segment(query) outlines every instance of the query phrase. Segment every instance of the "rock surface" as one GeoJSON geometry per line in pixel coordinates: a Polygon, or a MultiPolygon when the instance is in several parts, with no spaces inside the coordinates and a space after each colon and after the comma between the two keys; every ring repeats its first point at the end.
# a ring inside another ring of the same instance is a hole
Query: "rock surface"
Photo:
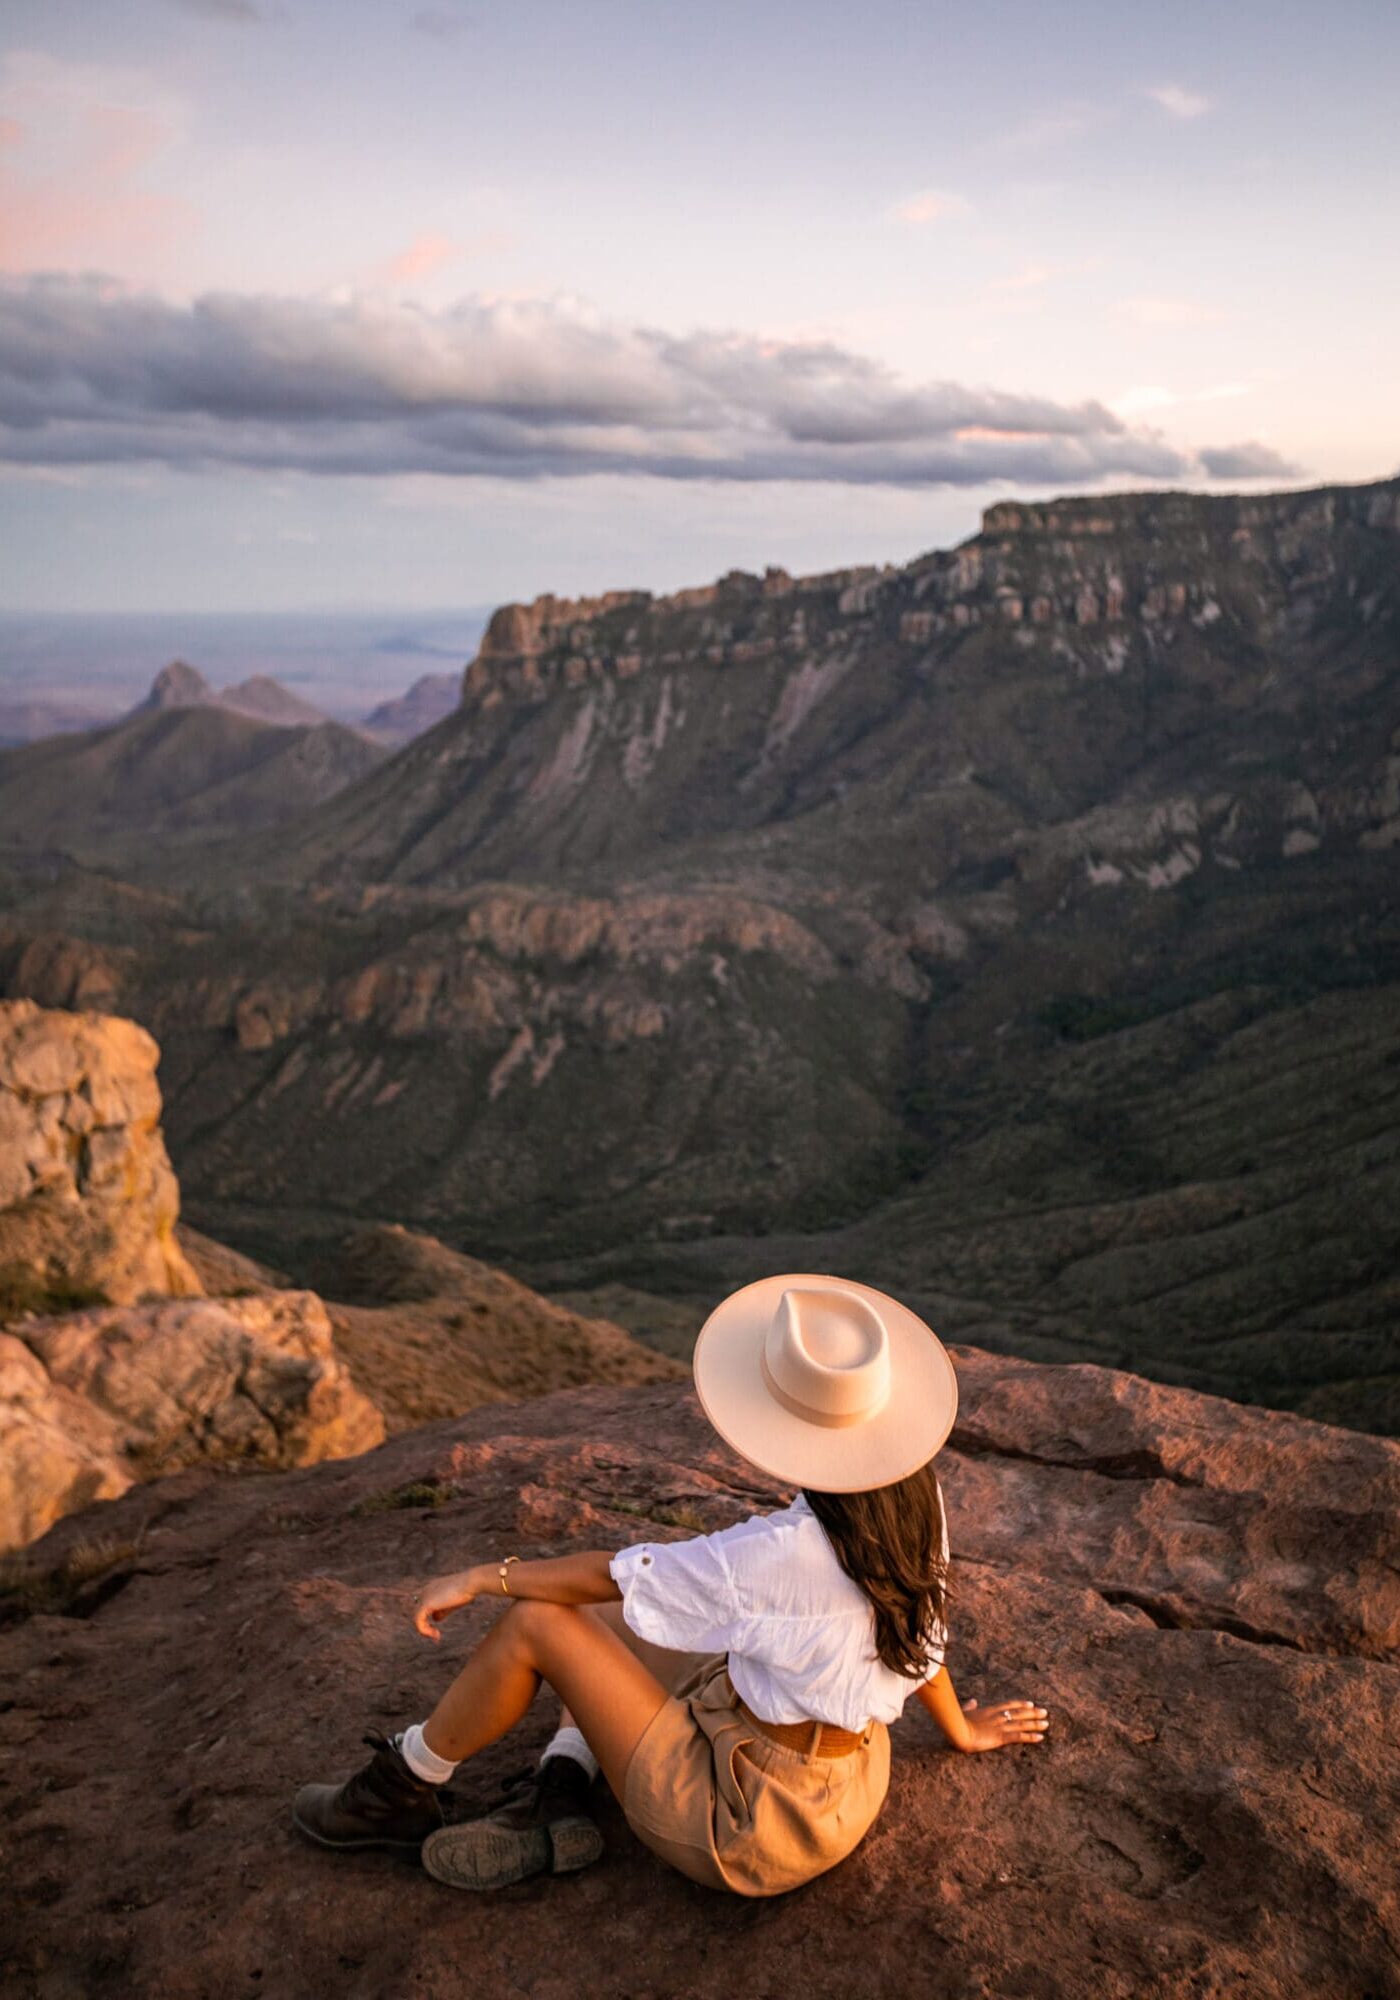
{"type": "MultiPolygon", "coordinates": [[[[376,2000],[382,1995],[731,2000],[795,1993],[967,2000],[1391,1999],[1400,1992],[1400,1906],[1393,1851],[1400,1792],[1400,1577],[1395,1569],[1400,1446],[1087,1366],[1048,1369],[956,1346],[962,1413],[941,1463],[955,1565],[949,1667],[961,1697],[1037,1696],[1051,1712],[1044,1745],[966,1759],[947,1748],[916,1703],[896,1728],[892,1790],[872,1833],[838,1869],[786,1898],[751,1904],[690,1885],[637,1844],[600,1785],[608,1856],[595,1870],[473,1899],[378,1855],[331,1856],[298,1842],[288,1820],[295,1785],[357,1766],[362,1726],[392,1727],[426,1712],[460,1651],[498,1613],[484,1601],[459,1617],[441,1654],[412,1635],[408,1608],[426,1575],[513,1549],[532,1554],[712,1530],[787,1497],[715,1441],[688,1390],[597,1388],[474,1413],[329,1467],[231,1482],[209,1469],[186,1472],[56,1528],[31,1555],[37,1580],[0,1639],[7,1702],[0,1714],[5,1988],[26,2000],[99,1991],[174,2000],[235,1993],[376,2000]],[[89,1543],[97,1519],[111,1536],[105,1559],[89,1543]]],[[[501,1777],[537,1753],[556,1712],[546,1696],[520,1729],[458,1775],[465,1805],[486,1807],[501,1777]]]]}
{"type": "Polygon", "coordinates": [[[174,1300],[138,1307],[101,1307],[68,1315],[22,1318],[0,1335],[0,1549],[18,1547],[90,1500],[115,1498],[134,1483],[201,1461],[285,1467],[366,1451],[385,1436],[380,1412],[356,1386],[335,1351],[330,1320],[315,1293],[290,1291],[220,1299],[174,1300]]]}
{"type": "Polygon", "coordinates": [[[150,1034],[133,1021],[90,1012],[47,1011],[28,999],[0,1003],[0,1269],[8,1298],[42,1302],[47,1294],[96,1297],[124,1303],[152,1293],[198,1294],[200,1283],[173,1236],[180,1197],[160,1128],[161,1098],[155,1075],[159,1052],[150,1034]]]}

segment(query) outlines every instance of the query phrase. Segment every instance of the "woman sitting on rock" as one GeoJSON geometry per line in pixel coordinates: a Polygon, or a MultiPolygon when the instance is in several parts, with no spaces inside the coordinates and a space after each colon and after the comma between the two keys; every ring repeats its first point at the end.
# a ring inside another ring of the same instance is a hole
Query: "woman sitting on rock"
{"type": "Polygon", "coordinates": [[[913,1692],[957,1749],[975,1751],[1043,1740],[1047,1711],[1025,1699],[959,1706],[943,1662],[950,1545],[933,1458],[950,1433],[958,1401],[952,1361],[934,1332],[889,1296],[849,1281],[801,1274],[763,1279],[726,1298],[699,1333],[693,1361],[697,1394],[716,1432],[754,1466],[801,1491],[790,1506],[694,1539],[534,1561],[508,1557],[430,1582],[415,1607],[416,1629],[437,1642],[445,1615],[487,1593],[512,1598],[426,1721],[379,1743],[372,1761],[342,1786],[307,1785],[295,1801],[297,1826],[328,1847],[420,1847],[428,1873],[454,1886],[488,1890],[539,1872],[575,1870],[602,1855],[602,1838],[587,1805],[599,1766],[638,1838],[693,1881],[755,1897],[785,1892],[830,1869],[859,1844],[884,1803],[890,1771],[889,1727],[913,1692]],[[543,1680],[565,1703],[561,1724],[534,1774],[493,1814],[452,1824],[440,1790],[461,1763],[504,1735],[527,1714],[543,1680]]]}

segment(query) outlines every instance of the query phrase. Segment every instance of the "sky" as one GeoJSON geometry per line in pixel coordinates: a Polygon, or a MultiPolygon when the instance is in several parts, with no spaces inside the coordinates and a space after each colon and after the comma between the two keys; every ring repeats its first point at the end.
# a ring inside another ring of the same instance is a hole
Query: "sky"
{"type": "Polygon", "coordinates": [[[976,532],[981,508],[1000,498],[1163,487],[1248,492],[1390,476],[1400,469],[1399,8],[1384,2],[993,0],[977,7],[819,0],[467,0],[6,0],[0,12],[0,612],[432,612],[537,595],[698,583],[729,569],[900,561],[976,532]]]}

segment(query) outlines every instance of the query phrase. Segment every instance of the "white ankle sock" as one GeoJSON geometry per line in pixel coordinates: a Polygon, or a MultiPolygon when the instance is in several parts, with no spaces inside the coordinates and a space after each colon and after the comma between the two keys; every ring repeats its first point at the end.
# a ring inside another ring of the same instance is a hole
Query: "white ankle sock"
{"type": "Polygon", "coordinates": [[[563,1726],[558,1730],[545,1748],[540,1760],[541,1764],[549,1757],[558,1755],[568,1757],[582,1766],[591,1778],[597,1778],[600,1768],[598,1760],[589,1747],[581,1731],[573,1726],[563,1726]]]}
{"type": "Polygon", "coordinates": [[[405,1762],[418,1777],[433,1784],[442,1784],[451,1778],[458,1763],[441,1758],[426,1745],[421,1724],[413,1724],[396,1739],[405,1762]]]}

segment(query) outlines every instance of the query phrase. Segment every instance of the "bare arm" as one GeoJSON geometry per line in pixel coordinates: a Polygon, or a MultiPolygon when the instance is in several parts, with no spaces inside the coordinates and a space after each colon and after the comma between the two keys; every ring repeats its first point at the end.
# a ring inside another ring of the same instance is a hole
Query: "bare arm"
{"type": "Polygon", "coordinates": [[[952,1746],[963,1752],[989,1750],[1015,1742],[1041,1742],[1047,1723],[1046,1710],[1029,1701],[1017,1699],[997,1703],[992,1709],[972,1714],[979,1706],[974,1699],[960,1706],[945,1665],[941,1665],[937,1674],[916,1690],[919,1701],[939,1725],[952,1746]]]}
{"type": "Polygon", "coordinates": [[[502,1592],[499,1564],[494,1561],[434,1579],[420,1593],[412,1619],[419,1633],[436,1642],[441,1640],[440,1620],[480,1596],[496,1596],[505,1599],[541,1599],[570,1606],[620,1599],[622,1594],[609,1571],[615,1551],[600,1551],[511,1563],[506,1572],[506,1591],[502,1592]]]}

